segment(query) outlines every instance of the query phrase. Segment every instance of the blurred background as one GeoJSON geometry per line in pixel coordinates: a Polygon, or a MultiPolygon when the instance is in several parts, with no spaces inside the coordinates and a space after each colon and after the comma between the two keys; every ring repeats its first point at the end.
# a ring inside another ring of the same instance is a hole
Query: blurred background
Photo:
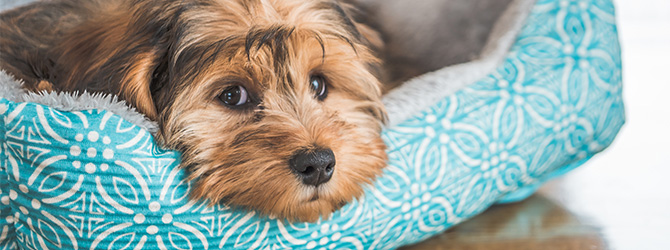
{"type": "Polygon", "coordinates": [[[544,249],[610,249],[635,250],[670,249],[670,0],[615,0],[623,56],[624,88],[627,122],[614,143],[607,149],[582,166],[566,175],[547,184],[535,195],[520,203],[494,206],[483,214],[429,240],[405,249],[544,249]]]}

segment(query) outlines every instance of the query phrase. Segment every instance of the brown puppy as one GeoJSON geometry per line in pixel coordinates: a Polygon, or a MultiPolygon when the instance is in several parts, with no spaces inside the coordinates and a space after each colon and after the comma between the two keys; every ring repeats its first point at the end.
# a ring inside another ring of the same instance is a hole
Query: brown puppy
{"type": "Polygon", "coordinates": [[[167,1],[114,0],[86,1],[61,0],[36,3],[3,13],[0,17],[0,67],[24,81],[27,89],[35,91],[46,89],[61,91],[83,90],[116,94],[160,125],[160,131],[156,138],[162,145],[183,151],[183,165],[195,181],[191,194],[191,199],[207,199],[213,204],[221,202],[244,207],[291,220],[314,221],[321,216],[325,217],[362,194],[363,186],[372,182],[386,164],[385,146],[380,137],[381,124],[385,115],[380,99],[380,84],[370,70],[377,60],[370,51],[372,32],[349,18],[348,7],[331,0],[202,0],[167,1]]]}

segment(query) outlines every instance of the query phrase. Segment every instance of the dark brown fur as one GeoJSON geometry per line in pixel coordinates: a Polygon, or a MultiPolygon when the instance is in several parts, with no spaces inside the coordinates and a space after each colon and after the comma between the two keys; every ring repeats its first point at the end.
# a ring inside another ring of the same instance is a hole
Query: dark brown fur
{"type": "Polygon", "coordinates": [[[386,164],[385,146],[379,135],[384,114],[379,83],[370,71],[377,62],[368,46],[375,43],[374,32],[349,19],[347,6],[328,0],[231,0],[141,1],[137,0],[91,1],[62,0],[33,4],[3,13],[0,17],[0,67],[24,81],[26,88],[33,91],[46,90],[66,91],[83,90],[117,94],[151,119],[156,120],[161,129],[156,138],[162,145],[183,151],[183,164],[196,182],[191,194],[192,199],[208,199],[213,203],[221,202],[254,209],[262,213],[292,220],[313,221],[332,212],[362,194],[363,186],[372,182],[386,164]],[[290,170],[286,163],[296,151],[330,147],[337,158],[336,172],[330,181],[318,187],[305,186],[290,170]],[[216,98],[230,84],[242,84],[258,101],[252,109],[236,110],[224,106],[216,98]],[[309,87],[309,76],[314,73],[323,74],[329,81],[329,95],[323,102],[315,99],[309,87]]]}

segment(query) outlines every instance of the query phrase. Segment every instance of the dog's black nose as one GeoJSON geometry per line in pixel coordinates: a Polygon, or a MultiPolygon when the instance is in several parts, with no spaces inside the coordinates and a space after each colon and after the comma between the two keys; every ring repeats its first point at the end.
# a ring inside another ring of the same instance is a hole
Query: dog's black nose
{"type": "Polygon", "coordinates": [[[315,186],[328,182],[331,178],[334,172],[335,165],[336,163],[334,153],[329,149],[320,149],[318,150],[304,151],[299,151],[290,159],[289,164],[291,168],[302,180],[304,184],[315,186]]]}

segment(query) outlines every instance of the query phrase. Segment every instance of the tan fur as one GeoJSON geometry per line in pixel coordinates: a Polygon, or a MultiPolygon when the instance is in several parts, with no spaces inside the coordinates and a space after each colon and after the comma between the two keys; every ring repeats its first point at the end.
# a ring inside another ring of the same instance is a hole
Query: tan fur
{"type": "Polygon", "coordinates": [[[154,53],[151,52],[147,53],[141,53],[134,57],[132,61],[128,62],[128,70],[121,82],[121,89],[125,92],[130,103],[135,103],[138,110],[143,113],[149,118],[155,120],[158,116],[149,87],[147,83],[151,81],[151,70],[154,66],[153,58],[156,57],[154,53]]]}
{"type": "Polygon", "coordinates": [[[103,1],[82,9],[81,22],[55,42],[46,54],[53,59],[55,68],[65,74],[52,76],[55,90],[67,90],[98,88],[119,95],[149,117],[158,121],[161,130],[156,139],[163,145],[183,151],[182,164],[195,182],[191,194],[191,199],[208,199],[212,204],[223,203],[256,210],[261,213],[291,220],[312,221],[325,217],[362,194],[365,186],[372,183],[386,165],[385,146],[379,135],[385,114],[381,101],[380,84],[370,69],[379,62],[368,47],[372,44],[380,45],[373,31],[350,20],[345,6],[338,10],[337,3],[329,0],[194,0],[176,3],[171,1],[103,1]],[[305,185],[289,168],[288,161],[297,151],[329,147],[334,153],[337,162],[332,180],[317,187],[305,185]],[[252,110],[233,110],[218,101],[217,96],[230,84],[241,84],[260,101],[252,110]],[[329,95],[324,101],[317,100],[310,88],[310,74],[321,74],[329,81],[329,95]],[[157,20],[174,25],[151,34],[151,22],[157,20]],[[117,79],[101,85],[106,79],[117,79]],[[156,15],[143,19],[140,15],[156,15]]]}

